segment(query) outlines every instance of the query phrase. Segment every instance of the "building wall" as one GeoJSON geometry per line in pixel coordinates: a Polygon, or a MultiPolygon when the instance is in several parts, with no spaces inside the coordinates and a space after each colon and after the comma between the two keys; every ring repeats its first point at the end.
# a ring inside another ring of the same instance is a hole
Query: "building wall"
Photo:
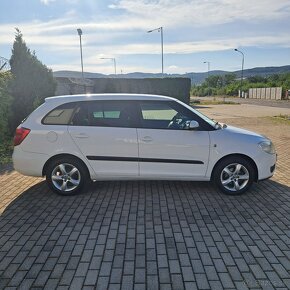
{"type": "Polygon", "coordinates": [[[189,78],[169,78],[135,79],[105,78],[87,79],[83,80],[81,79],[63,78],[56,78],[57,83],[57,87],[55,95],[67,95],[83,93],[132,93],[155,94],[168,96],[176,98],[188,104],[189,104],[191,83],[189,78]]]}

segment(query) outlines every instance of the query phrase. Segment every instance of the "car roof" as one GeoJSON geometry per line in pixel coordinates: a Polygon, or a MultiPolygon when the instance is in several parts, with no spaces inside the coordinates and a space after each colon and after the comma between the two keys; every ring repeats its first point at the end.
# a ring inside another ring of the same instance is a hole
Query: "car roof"
{"type": "Polygon", "coordinates": [[[157,101],[158,100],[163,101],[170,100],[174,100],[176,99],[166,96],[159,95],[143,94],[117,94],[109,93],[107,94],[85,94],[71,95],[67,95],[51,97],[45,99],[46,102],[50,102],[62,104],[63,103],[81,101],[103,100],[153,100],[157,101]]]}

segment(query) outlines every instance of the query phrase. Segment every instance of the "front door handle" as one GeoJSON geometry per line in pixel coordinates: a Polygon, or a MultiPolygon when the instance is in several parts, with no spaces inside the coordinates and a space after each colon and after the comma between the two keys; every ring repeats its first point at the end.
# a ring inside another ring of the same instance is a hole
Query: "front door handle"
{"type": "Polygon", "coordinates": [[[79,138],[89,138],[89,136],[87,134],[83,133],[78,133],[74,135],[74,137],[79,138]]]}
{"type": "Polygon", "coordinates": [[[148,136],[146,136],[141,139],[143,142],[149,143],[147,142],[152,142],[153,141],[152,137],[148,136]]]}

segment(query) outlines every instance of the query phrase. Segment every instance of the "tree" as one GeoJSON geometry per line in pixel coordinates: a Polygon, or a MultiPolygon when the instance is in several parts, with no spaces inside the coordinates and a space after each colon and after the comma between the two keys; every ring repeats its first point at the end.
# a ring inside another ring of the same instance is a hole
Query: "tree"
{"type": "Polygon", "coordinates": [[[236,75],[233,73],[228,73],[224,75],[224,85],[226,86],[230,84],[235,82],[236,78],[236,75]]]}
{"type": "Polygon", "coordinates": [[[12,55],[10,60],[11,72],[13,76],[11,83],[11,93],[13,97],[12,110],[12,116],[10,119],[10,129],[14,131],[15,129],[26,116],[31,113],[36,106],[43,102],[44,98],[50,96],[54,95],[56,84],[53,78],[52,71],[45,66],[42,62],[37,59],[35,52],[31,52],[23,39],[23,36],[19,29],[16,29],[16,33],[12,51],[12,55]]]}
{"type": "Polygon", "coordinates": [[[3,144],[4,141],[8,140],[8,119],[10,110],[11,102],[12,99],[8,91],[8,85],[11,78],[11,74],[8,72],[0,72],[0,144],[3,144]]]}

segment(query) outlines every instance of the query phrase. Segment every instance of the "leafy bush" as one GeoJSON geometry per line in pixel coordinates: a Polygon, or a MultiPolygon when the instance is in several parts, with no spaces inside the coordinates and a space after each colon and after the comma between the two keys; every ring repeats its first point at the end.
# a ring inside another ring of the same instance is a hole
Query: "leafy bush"
{"type": "Polygon", "coordinates": [[[8,128],[8,121],[10,114],[10,110],[11,106],[12,98],[9,94],[8,90],[9,80],[10,82],[12,75],[8,72],[0,72],[0,144],[2,144],[9,139],[10,136],[8,128]]]}

